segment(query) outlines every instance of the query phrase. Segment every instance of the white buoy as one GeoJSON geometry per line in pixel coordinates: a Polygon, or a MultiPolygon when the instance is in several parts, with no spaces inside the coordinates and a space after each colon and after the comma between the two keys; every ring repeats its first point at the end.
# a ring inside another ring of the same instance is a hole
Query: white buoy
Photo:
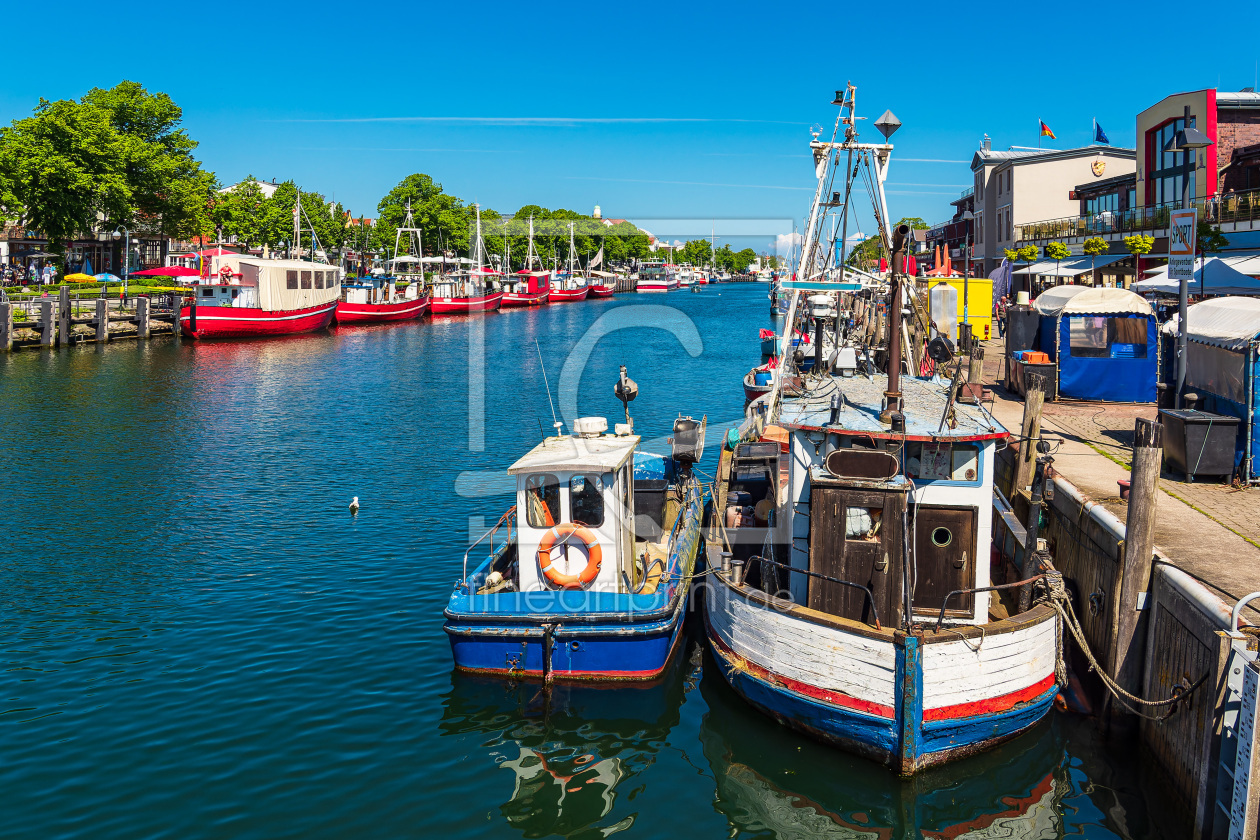
{"type": "Polygon", "coordinates": [[[359,501],[356,495],[352,500],[349,505],[349,510],[352,515],[357,514],[360,506],[359,501]]]}

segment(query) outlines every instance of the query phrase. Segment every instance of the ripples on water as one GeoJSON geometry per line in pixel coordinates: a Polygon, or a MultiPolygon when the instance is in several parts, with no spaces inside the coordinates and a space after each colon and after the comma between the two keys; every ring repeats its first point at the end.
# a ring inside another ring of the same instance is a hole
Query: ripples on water
{"type": "MultiPolygon", "coordinates": [[[[554,390],[570,351],[600,315],[645,302],[631,296],[607,301],[255,342],[122,344],[0,357],[0,410],[6,465],[22,476],[8,484],[6,538],[0,558],[0,837],[184,838],[539,837],[557,836],[966,837],[1151,836],[1131,767],[1108,762],[1089,726],[1059,718],[993,753],[901,783],[878,767],[799,738],[746,707],[726,686],[696,636],[666,679],[650,689],[560,688],[548,699],[535,688],[454,676],[440,615],[470,538],[512,502],[500,472],[552,426],[538,350],[554,390]],[[468,416],[469,382],[485,381],[484,423],[468,416]],[[345,509],[354,494],[364,505],[355,519],[345,509]]],[[[764,285],[651,297],[694,323],[704,350],[693,359],[669,330],[643,327],[612,332],[596,344],[577,393],[581,412],[620,418],[611,390],[619,363],[641,384],[635,428],[659,448],[676,413],[709,414],[714,442],[743,409],[739,378],[757,359],[756,330],[768,316],[764,285]]],[[[671,325],[669,313],[651,309],[653,323],[671,325]]]]}

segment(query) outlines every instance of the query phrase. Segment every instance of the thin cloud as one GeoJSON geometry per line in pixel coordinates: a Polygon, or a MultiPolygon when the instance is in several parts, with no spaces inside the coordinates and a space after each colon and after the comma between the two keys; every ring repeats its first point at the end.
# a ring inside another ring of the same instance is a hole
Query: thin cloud
{"type": "Polygon", "coordinates": [[[970,160],[926,159],[902,158],[894,158],[898,162],[944,163],[957,164],[969,164],[970,160]]]}
{"type": "Polygon", "coordinates": [[[393,148],[371,147],[294,147],[295,150],[310,151],[325,151],[388,152],[463,153],[468,152],[475,153],[516,153],[516,150],[504,149],[437,148],[393,148]]]}
{"type": "Polygon", "coordinates": [[[894,195],[926,195],[949,196],[954,196],[957,194],[953,192],[917,191],[911,190],[887,190],[887,194],[894,195]]]}
{"type": "Polygon", "coordinates": [[[972,186],[968,184],[963,184],[959,185],[953,184],[916,183],[910,182],[889,182],[887,186],[907,187],[905,186],[924,187],[951,188],[966,188],[972,186]]]}
{"type": "Polygon", "coordinates": [[[682,181],[668,180],[616,178],[573,176],[562,176],[563,179],[609,182],[661,184],[678,185],[723,187],[757,189],[767,189],[797,191],[812,191],[812,188],[791,186],[738,184],[726,183],[682,181]]]}
{"type": "Polygon", "coordinates": [[[434,123],[473,124],[499,126],[548,127],[569,127],[579,125],[673,123],[752,123],[797,125],[797,122],[754,119],[726,118],[604,117],[480,117],[418,116],[389,116],[384,117],[306,118],[292,118],[273,120],[268,122],[321,123],[434,123]]]}

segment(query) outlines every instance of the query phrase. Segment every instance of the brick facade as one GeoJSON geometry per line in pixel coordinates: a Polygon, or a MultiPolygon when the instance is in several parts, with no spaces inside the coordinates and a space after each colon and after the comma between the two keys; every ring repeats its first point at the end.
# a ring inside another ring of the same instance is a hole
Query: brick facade
{"type": "Polygon", "coordinates": [[[1218,111],[1217,158],[1221,173],[1221,192],[1255,189],[1260,184],[1256,184],[1256,173],[1247,173],[1247,169],[1255,169],[1259,162],[1254,155],[1247,155],[1240,159],[1236,151],[1260,145],[1260,110],[1222,110],[1218,111]]]}

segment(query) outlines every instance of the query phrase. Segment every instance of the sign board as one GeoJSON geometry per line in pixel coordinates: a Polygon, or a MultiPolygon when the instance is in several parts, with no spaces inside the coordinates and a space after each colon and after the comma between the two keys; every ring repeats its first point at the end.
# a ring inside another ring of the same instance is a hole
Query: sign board
{"type": "Polygon", "coordinates": [[[1197,217],[1197,208],[1172,211],[1170,215],[1168,268],[1168,277],[1173,280],[1193,281],[1194,262],[1196,245],[1197,217]]]}

